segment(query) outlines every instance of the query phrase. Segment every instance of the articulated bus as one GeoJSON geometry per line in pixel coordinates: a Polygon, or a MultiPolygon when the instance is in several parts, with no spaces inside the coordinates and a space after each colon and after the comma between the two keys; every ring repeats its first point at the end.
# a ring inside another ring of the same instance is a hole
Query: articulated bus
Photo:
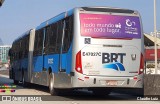
{"type": "Polygon", "coordinates": [[[32,83],[40,85],[48,86],[51,94],[54,95],[60,92],[65,89],[87,89],[93,91],[94,94],[109,94],[112,89],[117,88],[141,88],[143,87],[144,51],[144,40],[141,20],[140,15],[137,11],[125,9],[104,7],[78,7],[66,12],[60,14],[42,23],[34,29],[32,29],[26,32],[20,37],[13,42],[12,47],[9,53],[11,58],[10,78],[14,80],[14,83],[22,82],[24,86],[28,84],[32,83]]]}

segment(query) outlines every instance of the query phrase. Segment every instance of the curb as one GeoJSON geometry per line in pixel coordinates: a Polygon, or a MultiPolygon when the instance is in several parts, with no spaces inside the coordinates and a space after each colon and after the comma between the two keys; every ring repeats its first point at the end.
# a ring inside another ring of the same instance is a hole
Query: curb
{"type": "Polygon", "coordinates": [[[0,78],[1,77],[9,78],[9,76],[0,74],[0,78]]]}

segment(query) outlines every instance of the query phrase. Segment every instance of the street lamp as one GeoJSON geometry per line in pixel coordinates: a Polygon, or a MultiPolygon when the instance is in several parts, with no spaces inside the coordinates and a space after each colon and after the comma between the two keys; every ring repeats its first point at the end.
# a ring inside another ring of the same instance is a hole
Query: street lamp
{"type": "Polygon", "coordinates": [[[154,0],[154,28],[155,40],[155,44],[154,42],[155,48],[155,74],[157,74],[157,35],[156,22],[156,0],[154,0]]]}

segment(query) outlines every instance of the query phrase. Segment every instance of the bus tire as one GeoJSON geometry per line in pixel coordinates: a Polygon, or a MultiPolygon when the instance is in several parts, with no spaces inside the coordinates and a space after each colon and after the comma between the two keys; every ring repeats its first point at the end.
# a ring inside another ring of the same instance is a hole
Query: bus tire
{"type": "Polygon", "coordinates": [[[49,89],[50,93],[52,96],[57,94],[56,91],[56,89],[54,87],[54,78],[52,72],[49,74],[49,89]]]}

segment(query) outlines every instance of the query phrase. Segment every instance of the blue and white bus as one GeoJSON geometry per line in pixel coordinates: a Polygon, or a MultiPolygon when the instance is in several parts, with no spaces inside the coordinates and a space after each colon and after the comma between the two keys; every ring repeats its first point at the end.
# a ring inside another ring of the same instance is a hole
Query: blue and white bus
{"type": "Polygon", "coordinates": [[[144,62],[143,58],[144,54],[144,41],[141,18],[137,11],[125,9],[104,7],[79,7],[66,12],[60,14],[44,22],[34,29],[29,30],[20,37],[13,42],[10,52],[11,59],[10,78],[14,80],[15,84],[22,80],[24,86],[31,83],[48,86],[52,95],[57,94],[64,89],[82,89],[84,88],[92,91],[96,94],[108,94],[114,88],[143,88],[143,76],[144,62]]]}

